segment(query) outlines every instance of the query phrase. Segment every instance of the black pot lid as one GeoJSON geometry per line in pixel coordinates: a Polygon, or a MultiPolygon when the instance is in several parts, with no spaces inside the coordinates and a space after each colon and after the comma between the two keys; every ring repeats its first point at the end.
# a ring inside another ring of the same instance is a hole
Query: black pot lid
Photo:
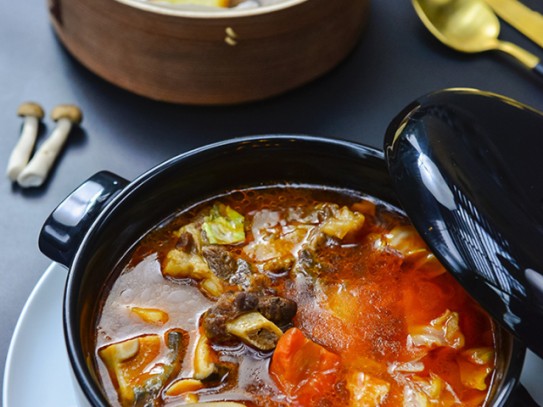
{"type": "Polygon", "coordinates": [[[390,175],[399,200],[418,231],[442,263],[492,316],[533,351],[543,358],[543,206],[543,114],[505,97],[472,89],[451,89],[430,94],[419,99],[406,108],[389,126],[385,139],[385,153],[390,175]]]}

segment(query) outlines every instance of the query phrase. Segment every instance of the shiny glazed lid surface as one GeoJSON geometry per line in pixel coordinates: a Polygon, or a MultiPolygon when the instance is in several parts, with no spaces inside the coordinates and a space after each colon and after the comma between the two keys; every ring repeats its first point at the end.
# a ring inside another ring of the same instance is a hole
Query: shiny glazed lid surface
{"type": "Polygon", "coordinates": [[[403,207],[423,238],[446,267],[485,308],[489,313],[537,354],[543,358],[543,346],[539,326],[543,321],[543,171],[540,163],[543,152],[543,114],[515,101],[495,94],[469,89],[451,89],[427,95],[417,100],[396,117],[389,126],[385,139],[385,154],[393,185],[403,207]]]}

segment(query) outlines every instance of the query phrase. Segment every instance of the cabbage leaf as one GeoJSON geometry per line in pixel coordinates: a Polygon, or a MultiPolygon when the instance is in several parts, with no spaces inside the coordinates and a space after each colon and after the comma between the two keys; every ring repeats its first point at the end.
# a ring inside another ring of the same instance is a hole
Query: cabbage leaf
{"type": "Polygon", "coordinates": [[[210,244],[218,244],[222,245],[242,243],[245,239],[244,216],[240,214],[229,206],[218,203],[212,207],[208,216],[206,216],[202,227],[210,244]]]}

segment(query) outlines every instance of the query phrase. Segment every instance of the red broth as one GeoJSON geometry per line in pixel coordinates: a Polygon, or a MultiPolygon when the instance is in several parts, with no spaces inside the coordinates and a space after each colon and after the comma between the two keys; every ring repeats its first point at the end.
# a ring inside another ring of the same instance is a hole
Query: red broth
{"type": "Polygon", "coordinates": [[[495,334],[491,320],[431,254],[403,214],[379,200],[350,191],[303,186],[280,186],[235,191],[212,199],[180,212],[145,236],[116,273],[111,287],[105,292],[97,324],[95,362],[111,405],[134,406],[160,406],[221,402],[223,406],[420,406],[483,406],[493,379],[495,360],[495,334]]]}

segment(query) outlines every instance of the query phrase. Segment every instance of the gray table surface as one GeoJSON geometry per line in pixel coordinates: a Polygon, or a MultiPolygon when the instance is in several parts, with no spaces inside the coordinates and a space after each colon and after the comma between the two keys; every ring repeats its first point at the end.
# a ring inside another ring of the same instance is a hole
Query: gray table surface
{"type": "MultiPolygon", "coordinates": [[[[160,103],[131,94],[104,81],[87,70],[68,54],[56,38],[48,21],[47,2],[43,0],[0,1],[0,164],[4,166],[19,135],[21,122],[15,113],[19,103],[28,100],[38,101],[49,111],[58,103],[77,103],[84,112],[83,130],[69,141],[49,180],[42,188],[22,191],[4,176],[0,178],[0,379],[3,379],[6,356],[15,324],[28,295],[50,262],[37,248],[37,238],[41,225],[52,209],[81,182],[95,172],[106,169],[131,179],[173,155],[211,142],[242,135],[279,133],[299,133],[346,139],[380,147],[387,124],[407,103],[428,92],[449,87],[472,87],[503,94],[543,111],[543,82],[505,56],[495,53],[472,55],[459,54],[443,46],[427,33],[407,0],[373,0],[369,26],[353,53],[334,70],[311,84],[270,100],[235,107],[193,107],[160,103]]],[[[537,383],[543,375],[541,359],[529,360],[523,379],[539,399],[543,401],[543,391],[537,383]]],[[[501,38],[515,42],[543,58],[543,51],[504,23],[501,38]]],[[[543,4],[534,0],[525,3],[542,12],[543,4]]],[[[50,132],[53,126],[47,119],[45,133],[50,132]]]]}

